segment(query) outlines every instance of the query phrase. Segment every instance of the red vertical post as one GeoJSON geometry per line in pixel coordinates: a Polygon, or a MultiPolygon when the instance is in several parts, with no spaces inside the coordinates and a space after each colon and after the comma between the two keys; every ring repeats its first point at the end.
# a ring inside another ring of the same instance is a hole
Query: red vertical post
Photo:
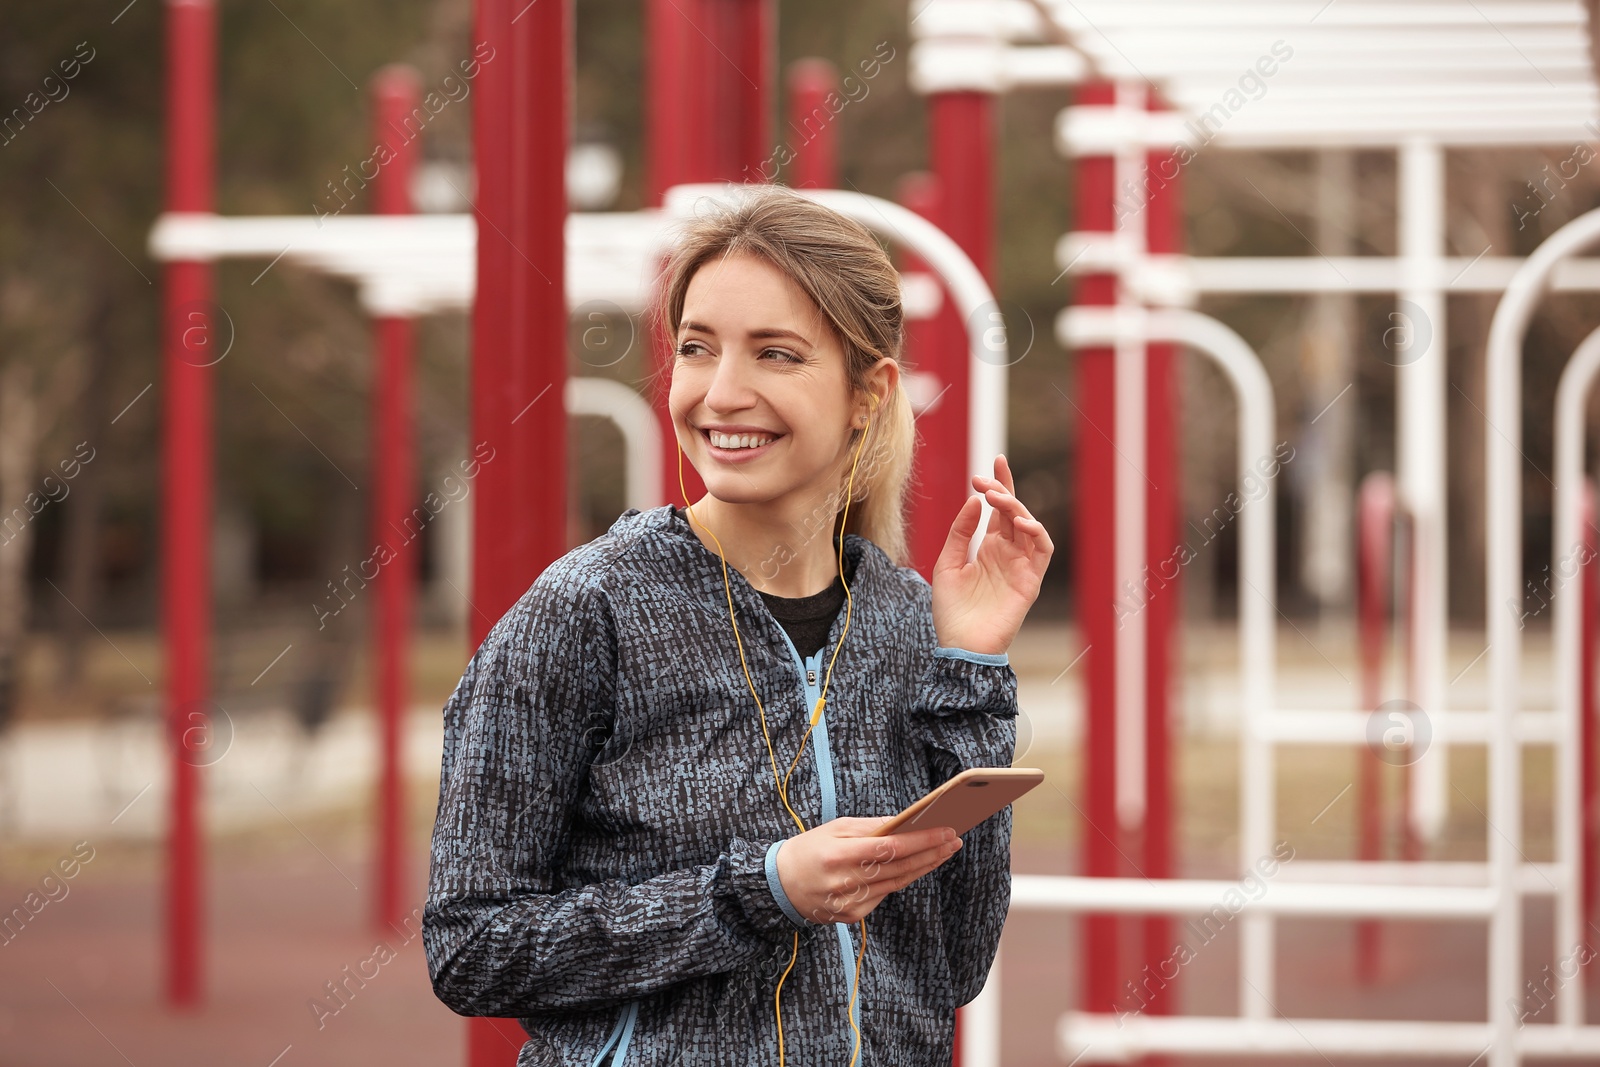
{"type": "MultiPolygon", "coordinates": [[[[1362,705],[1370,713],[1375,713],[1382,701],[1382,679],[1394,533],[1395,488],[1391,475],[1375,471],[1364,478],[1358,491],[1357,598],[1362,705]]],[[[1382,760],[1369,747],[1359,752],[1358,793],[1358,859],[1369,862],[1382,859],[1382,760]]],[[[1356,923],[1356,975],[1364,985],[1376,982],[1380,964],[1381,926],[1375,919],[1356,923]]]]}
{"type": "MultiPolygon", "coordinates": [[[[942,226],[993,287],[993,172],[995,164],[994,93],[977,90],[932,93],[929,98],[931,168],[939,180],[942,226]]],[[[971,472],[967,471],[970,434],[967,419],[970,402],[970,373],[965,358],[958,368],[950,368],[949,387],[941,401],[953,414],[939,427],[953,432],[934,436],[929,427],[925,439],[930,480],[959,477],[965,500],[971,472]]],[[[960,1014],[958,1010],[955,1064],[960,1064],[960,1014]]],[[[999,314],[998,307],[985,312],[999,314]]]]}
{"type": "MultiPolygon", "coordinates": [[[[992,286],[994,129],[993,125],[994,97],[988,92],[963,90],[929,95],[931,169],[937,180],[937,224],[964,250],[992,286]]],[[[971,492],[968,467],[969,438],[970,372],[966,338],[968,326],[953,309],[937,321],[956,327],[926,351],[924,368],[942,379],[938,407],[918,419],[922,442],[918,462],[928,500],[917,508],[926,518],[927,536],[947,534],[951,516],[971,492]]],[[[937,557],[937,548],[931,557],[918,556],[919,563],[937,557]]],[[[983,310],[982,314],[999,313],[996,308],[983,310]]]]}
{"type": "Polygon", "coordinates": [[[818,58],[803,58],[790,63],[786,79],[788,94],[786,136],[794,154],[788,173],[790,186],[794,188],[838,188],[837,139],[834,115],[825,102],[829,94],[838,92],[838,72],[831,62],[818,58]]]}
{"type": "MultiPolygon", "coordinates": [[[[398,924],[402,913],[404,849],[403,724],[408,699],[407,656],[418,557],[407,522],[414,497],[412,402],[413,321],[409,315],[385,313],[375,318],[376,365],[374,379],[372,544],[395,545],[393,555],[375,577],[375,690],[379,747],[373,921],[379,932],[398,924]]],[[[417,141],[405,133],[404,121],[420,99],[420,78],[413,68],[396,64],[379,71],[373,80],[374,143],[387,144],[393,154],[374,179],[374,212],[383,215],[411,214],[410,182],[417,152],[417,141]]]]}
{"type": "MultiPolygon", "coordinates": [[[[203,998],[203,902],[199,767],[209,740],[210,536],[213,468],[212,411],[213,274],[210,262],[174,261],[165,266],[162,315],[164,386],[162,588],[171,781],[165,898],[166,999],[174,1007],[197,1007],[203,998]]],[[[209,214],[214,207],[215,11],[210,0],[168,0],[166,11],[167,69],[166,211],[209,214]]]]}
{"type": "Polygon", "coordinates": [[[993,174],[996,150],[993,123],[995,106],[993,93],[966,90],[930,94],[930,151],[933,172],[940,178],[946,232],[962,247],[988,281],[993,285],[993,174]]]}
{"type": "Polygon", "coordinates": [[[757,165],[772,153],[774,92],[776,77],[776,0],[720,0],[732,6],[729,15],[729,66],[737,68],[728,73],[724,99],[717,104],[724,113],[722,125],[728,134],[728,157],[724,165],[728,180],[751,182],[761,180],[756,174],[757,165]]]}
{"type": "MultiPolygon", "coordinates": [[[[775,0],[646,0],[647,82],[649,87],[646,173],[648,201],[659,206],[667,187],[690,182],[761,182],[763,166],[773,153],[771,112],[775,62],[775,0]]],[[[677,446],[666,402],[673,351],[667,340],[653,337],[650,343],[661,386],[652,398],[663,439],[663,480],[669,499],[675,499],[679,480],[677,446]]],[[[691,501],[704,493],[704,485],[687,462],[682,470],[691,501]]]]}
{"type": "MultiPolygon", "coordinates": [[[[928,377],[933,404],[917,416],[916,485],[908,505],[912,563],[925,577],[929,577],[948,533],[951,518],[970,492],[965,476],[966,456],[944,444],[953,438],[964,439],[968,416],[967,406],[952,399],[955,381],[965,382],[969,370],[965,328],[947,290],[943,292],[943,305],[932,320],[908,321],[906,343],[908,370],[928,377]]],[[[942,196],[939,179],[926,171],[903,176],[896,194],[903,205],[943,229],[942,196]]],[[[904,271],[927,270],[927,265],[914,255],[901,251],[904,271]]]]}
{"type": "MultiPolygon", "coordinates": [[[[567,363],[564,227],[567,213],[564,171],[568,142],[572,77],[572,0],[554,0],[528,5],[502,0],[476,0],[474,23],[480,69],[473,118],[474,153],[477,164],[477,291],[472,314],[471,449],[479,464],[474,493],[470,642],[477,647],[545,567],[567,550],[567,422],[564,403],[567,363]]],[[[511,1067],[525,1038],[514,1020],[478,1019],[470,1024],[468,1050],[470,1067],[511,1067]]]]}
{"type": "MultiPolygon", "coordinates": [[[[1076,416],[1076,599],[1085,659],[1084,812],[1081,869],[1086,876],[1114,876],[1119,873],[1118,822],[1115,808],[1116,702],[1115,656],[1117,636],[1115,570],[1115,352],[1109,346],[1077,350],[1076,410],[1062,413],[1070,421],[1076,416]]],[[[1083,916],[1082,1005],[1087,1012],[1113,1012],[1117,1008],[1119,971],[1118,924],[1114,915],[1094,914],[1083,916]]],[[[1079,157],[1076,169],[1076,232],[1109,234],[1115,230],[1115,158],[1109,155],[1079,157]]],[[[1117,278],[1109,273],[1079,277],[1072,299],[1080,306],[1110,306],[1116,303],[1117,278]]],[[[1114,87],[1108,83],[1090,83],[1078,89],[1076,104],[1103,107],[1115,101],[1114,87]]]]}
{"type": "MultiPolygon", "coordinates": [[[[1177,349],[1171,344],[1147,345],[1146,404],[1146,567],[1150,589],[1146,613],[1146,788],[1142,862],[1146,878],[1170,878],[1174,875],[1173,854],[1170,711],[1171,665],[1174,659],[1179,617],[1180,575],[1176,553],[1181,527],[1178,454],[1180,421],[1176,382],[1177,349]]],[[[1183,251],[1183,205],[1178,157],[1170,149],[1146,153],[1147,197],[1144,214],[1146,248],[1152,254],[1174,254],[1183,251]]],[[[1142,919],[1143,973],[1159,979],[1145,1010],[1153,1014],[1171,1014],[1177,994],[1165,980],[1166,963],[1173,947],[1171,916],[1151,915],[1142,919]]],[[[1151,99],[1148,110],[1162,110],[1161,102],[1151,99]]]]}

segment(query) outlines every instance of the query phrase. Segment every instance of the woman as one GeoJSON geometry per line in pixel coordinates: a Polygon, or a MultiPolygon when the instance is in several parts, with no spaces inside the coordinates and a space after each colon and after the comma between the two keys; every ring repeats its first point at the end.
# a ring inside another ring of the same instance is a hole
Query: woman
{"type": "Polygon", "coordinates": [[[657,314],[674,348],[668,404],[679,447],[708,489],[691,507],[626,511],[604,535],[556,560],[486,637],[448,703],[441,795],[423,934],[436,995],[460,1014],[516,1016],[529,1035],[518,1064],[863,1064],[890,1067],[947,1067],[953,1055],[953,1010],[979,993],[993,958],[1009,900],[1010,808],[956,839],[947,827],[872,838],[871,829],[965,767],[1009,765],[1015,744],[1016,680],[1006,652],[1036,594],[1054,546],[1016,497],[1006,461],[971,482],[995,509],[974,563],[966,559],[982,510],[975,494],[957,512],[930,586],[907,562],[903,509],[915,434],[898,362],[903,336],[898,277],[883,250],[863,227],[779,187],[760,187],[688,224],[664,272],[657,314]]]}

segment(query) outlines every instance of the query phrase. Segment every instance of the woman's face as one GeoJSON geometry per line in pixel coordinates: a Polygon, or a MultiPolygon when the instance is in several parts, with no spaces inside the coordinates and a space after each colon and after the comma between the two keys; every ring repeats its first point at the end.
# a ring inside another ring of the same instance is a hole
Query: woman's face
{"type": "Polygon", "coordinates": [[[860,399],[852,405],[843,349],[818,309],[787,275],[763,259],[736,254],[710,260],[695,273],[686,289],[669,396],[669,408],[679,442],[712,496],[729,503],[763,503],[785,500],[808,501],[836,490],[851,458],[849,437],[855,417],[866,409],[860,399]]]}

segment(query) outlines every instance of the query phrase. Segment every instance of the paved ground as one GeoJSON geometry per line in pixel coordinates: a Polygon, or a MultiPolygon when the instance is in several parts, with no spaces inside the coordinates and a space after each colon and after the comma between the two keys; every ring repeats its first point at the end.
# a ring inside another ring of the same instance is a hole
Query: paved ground
{"type": "MultiPolygon", "coordinates": [[[[101,846],[70,882],[68,895],[47,905],[0,953],[0,1067],[99,1067],[107,1064],[307,1067],[375,1063],[454,1065],[463,1062],[464,1025],[430,995],[419,941],[391,932],[383,937],[397,955],[335,1014],[320,1016],[310,1005],[343,970],[373,956],[378,935],[366,927],[366,877],[357,812],[296,819],[298,830],[228,836],[212,845],[206,1007],[181,1015],[162,1007],[159,944],[159,853],[147,846],[113,843],[101,846]]],[[[1364,989],[1353,978],[1347,923],[1285,923],[1280,936],[1278,1007],[1294,1016],[1482,1018],[1484,930],[1474,924],[1413,924],[1388,930],[1381,981],[1364,989]]],[[[1077,924],[1035,914],[1015,913],[1002,944],[1004,1063],[1009,1067],[1049,1067],[1063,1062],[1055,1054],[1055,1019],[1077,998],[1077,924]]],[[[1234,1012],[1236,941],[1227,930],[1182,970],[1181,1010],[1209,1014],[1234,1012]]],[[[1014,865],[1020,873],[1069,873],[1072,850],[1047,839],[1062,799],[1035,804],[1021,818],[1014,865]]],[[[21,900],[58,856],[31,848],[5,852],[0,897],[7,907],[21,900]]],[[[1543,964],[1548,917],[1536,911],[1528,923],[1530,969],[1543,964]]],[[[1190,870],[1222,876],[1228,863],[1221,852],[1189,859],[1190,870]]],[[[417,858],[428,818],[420,799],[415,814],[417,858]]],[[[420,902],[424,870],[416,867],[413,895],[420,902]]]]}

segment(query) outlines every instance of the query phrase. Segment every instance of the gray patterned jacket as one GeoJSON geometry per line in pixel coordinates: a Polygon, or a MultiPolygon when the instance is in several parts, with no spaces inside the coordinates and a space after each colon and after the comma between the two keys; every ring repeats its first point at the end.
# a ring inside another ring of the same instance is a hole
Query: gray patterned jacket
{"type": "MultiPolygon", "coordinates": [[[[798,831],[779,802],[761,726],[729,624],[720,560],[668,506],[622,514],[607,533],[554,562],[488,634],[444,709],[445,743],[423,935],[434,992],[463,1015],[517,1017],[528,1035],[518,1066],[778,1064],[773,992],[800,934],[799,956],[781,991],[786,1064],[845,1067],[855,1045],[848,1005],[860,927],[805,922],[784,899],[774,864],[778,844],[798,831]]],[[[835,666],[826,708],[789,783],[791,802],[808,827],[835,817],[892,815],[966,766],[1009,766],[1015,746],[1017,680],[1007,657],[937,647],[928,582],[851,533],[842,548],[855,563],[850,628],[835,666]]],[[[884,899],[867,918],[867,949],[855,1011],[863,1067],[949,1067],[953,1048],[953,1011],[980,992],[996,950],[1010,899],[1010,809],[965,834],[964,848],[937,870],[884,899]]],[[[728,568],[750,674],[762,699],[780,769],[793,760],[844,622],[842,611],[822,652],[804,662],[749,582],[728,568]]]]}

